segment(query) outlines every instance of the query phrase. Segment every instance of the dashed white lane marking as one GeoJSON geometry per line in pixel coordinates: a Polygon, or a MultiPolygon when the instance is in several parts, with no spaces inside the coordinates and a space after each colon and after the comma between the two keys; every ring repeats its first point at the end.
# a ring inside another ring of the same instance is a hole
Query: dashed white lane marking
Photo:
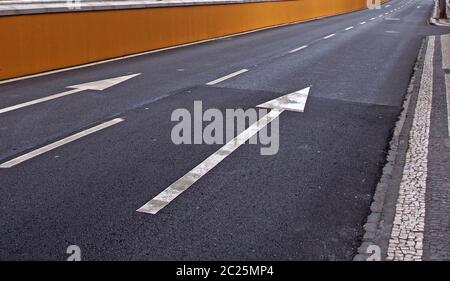
{"type": "Polygon", "coordinates": [[[373,18],[369,19],[372,21],[376,19],[375,17],[373,18]]]}
{"type": "Polygon", "coordinates": [[[247,129],[226,144],[182,177],[173,183],[151,200],[137,210],[137,212],[141,212],[151,214],[155,214],[166,206],[177,197],[185,191],[233,152],[259,131],[276,118],[283,112],[283,110],[273,109],[266,115],[247,129]]]}
{"type": "Polygon", "coordinates": [[[364,22],[360,22],[360,25],[362,25],[366,24],[366,21],[362,21],[364,22]]]}
{"type": "Polygon", "coordinates": [[[345,29],[346,31],[351,30],[355,27],[353,26],[349,27],[348,27],[345,29]]]}
{"type": "Polygon", "coordinates": [[[388,30],[384,32],[386,33],[397,34],[401,32],[397,31],[388,30]]]}
{"type": "Polygon", "coordinates": [[[124,121],[125,120],[121,118],[117,118],[101,124],[91,128],[75,134],[55,142],[35,150],[20,156],[4,163],[0,165],[0,168],[10,168],[35,157],[72,142],[89,135],[124,121]]]}
{"type": "Polygon", "coordinates": [[[386,5],[386,8],[388,8],[392,5],[388,4],[390,5],[386,5]]]}
{"type": "Polygon", "coordinates": [[[337,34],[335,33],[328,35],[322,38],[324,39],[328,39],[333,37],[337,34]]]}
{"type": "Polygon", "coordinates": [[[428,41],[423,72],[412,125],[408,141],[409,146],[406,154],[406,158],[396,206],[395,216],[388,249],[387,260],[421,260],[423,253],[423,241],[425,222],[425,200],[427,184],[428,150],[433,88],[433,61],[435,45],[435,37],[433,36],[428,41]]]}
{"type": "Polygon", "coordinates": [[[292,50],[288,52],[290,53],[294,53],[304,49],[308,47],[308,45],[304,45],[300,47],[292,50]]]}
{"type": "Polygon", "coordinates": [[[248,69],[242,69],[240,70],[235,72],[222,77],[215,80],[211,81],[205,84],[208,85],[214,85],[229,79],[239,75],[248,71],[248,69]]]}

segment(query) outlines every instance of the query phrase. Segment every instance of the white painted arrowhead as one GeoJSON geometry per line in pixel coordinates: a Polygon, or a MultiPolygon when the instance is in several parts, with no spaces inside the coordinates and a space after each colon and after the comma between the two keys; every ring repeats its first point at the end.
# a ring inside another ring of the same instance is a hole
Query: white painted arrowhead
{"type": "Polygon", "coordinates": [[[123,76],[96,81],[80,84],[66,87],[68,88],[72,88],[82,90],[96,90],[101,91],[118,84],[137,76],[141,74],[142,73],[137,73],[139,74],[135,74],[123,76]]]}
{"type": "Polygon", "coordinates": [[[309,93],[311,87],[308,87],[301,90],[291,93],[269,101],[259,105],[257,107],[269,108],[276,109],[293,111],[298,112],[303,112],[304,110],[309,93]]]}

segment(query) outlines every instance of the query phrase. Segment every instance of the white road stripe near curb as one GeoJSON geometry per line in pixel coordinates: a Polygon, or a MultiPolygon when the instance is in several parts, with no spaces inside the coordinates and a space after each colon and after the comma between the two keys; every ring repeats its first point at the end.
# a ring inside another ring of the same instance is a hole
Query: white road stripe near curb
{"type": "Polygon", "coordinates": [[[308,47],[308,45],[304,45],[300,47],[292,50],[288,52],[290,53],[294,53],[304,49],[308,47]]]}
{"type": "Polygon", "coordinates": [[[366,24],[366,21],[364,21],[359,24],[362,25],[366,24]]]}
{"type": "Polygon", "coordinates": [[[4,163],[0,165],[0,168],[10,168],[15,166],[21,163],[33,158],[50,151],[64,145],[104,129],[124,121],[125,120],[121,118],[117,118],[104,123],[99,125],[83,131],[70,136],[50,144],[35,150],[13,159],[4,163]]]}
{"type": "Polygon", "coordinates": [[[354,26],[350,26],[352,27],[349,27],[345,29],[346,31],[350,30],[354,28],[354,26]]]}
{"type": "Polygon", "coordinates": [[[387,260],[422,260],[423,250],[423,243],[425,224],[425,214],[426,210],[425,201],[427,185],[428,153],[430,126],[430,118],[432,106],[433,86],[433,62],[435,46],[435,36],[429,38],[426,51],[422,77],[414,114],[412,127],[409,134],[408,145],[403,173],[396,205],[395,216],[389,243],[387,260]]]}
{"type": "Polygon", "coordinates": [[[248,140],[260,130],[266,126],[280,115],[285,110],[272,109],[269,113],[253,124],[247,129],[226,144],[182,177],[176,181],[136,211],[151,214],[155,214],[166,206],[177,197],[185,191],[233,152],[248,140]]]}
{"type": "Polygon", "coordinates": [[[244,69],[237,71],[233,73],[227,75],[212,81],[211,81],[205,84],[207,85],[214,85],[229,79],[239,75],[248,71],[248,69],[244,69]]]}

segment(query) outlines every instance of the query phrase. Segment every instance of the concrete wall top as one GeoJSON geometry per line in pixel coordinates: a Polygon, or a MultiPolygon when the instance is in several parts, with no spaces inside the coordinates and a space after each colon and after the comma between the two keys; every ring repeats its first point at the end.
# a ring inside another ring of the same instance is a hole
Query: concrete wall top
{"type": "Polygon", "coordinates": [[[4,16],[28,14],[53,13],[60,12],[73,12],[80,11],[103,10],[126,9],[146,8],[155,7],[187,6],[198,5],[227,4],[263,2],[269,2],[284,1],[282,0],[109,0],[105,1],[99,0],[33,0],[0,0],[0,16],[4,16]]]}

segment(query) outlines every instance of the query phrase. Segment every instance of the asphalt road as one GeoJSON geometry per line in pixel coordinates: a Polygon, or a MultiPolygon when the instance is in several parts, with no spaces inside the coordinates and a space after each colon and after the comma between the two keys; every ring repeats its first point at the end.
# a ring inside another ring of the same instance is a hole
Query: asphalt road
{"type": "Polygon", "coordinates": [[[385,157],[385,150],[398,114],[423,37],[445,31],[426,25],[433,3],[425,0],[392,0],[380,10],[366,10],[309,22],[291,25],[44,76],[0,84],[0,109],[34,100],[65,91],[67,86],[136,73],[140,75],[102,91],[86,91],[0,114],[0,164],[51,143],[116,118],[124,121],[9,168],[0,169],[0,260],[66,260],[66,247],[73,244],[80,246],[84,260],[351,260],[361,242],[362,230],[385,157]],[[175,109],[186,108],[192,111],[194,100],[202,100],[204,109],[254,108],[256,105],[310,86],[311,90],[304,112],[284,112],[280,117],[280,146],[277,155],[260,156],[260,145],[243,145],[157,214],[140,213],[135,211],[222,146],[220,145],[175,145],[171,140],[171,114],[175,109]],[[205,84],[241,69],[249,71],[214,85],[205,84]],[[289,51],[308,45],[296,52],[289,51]]]}

